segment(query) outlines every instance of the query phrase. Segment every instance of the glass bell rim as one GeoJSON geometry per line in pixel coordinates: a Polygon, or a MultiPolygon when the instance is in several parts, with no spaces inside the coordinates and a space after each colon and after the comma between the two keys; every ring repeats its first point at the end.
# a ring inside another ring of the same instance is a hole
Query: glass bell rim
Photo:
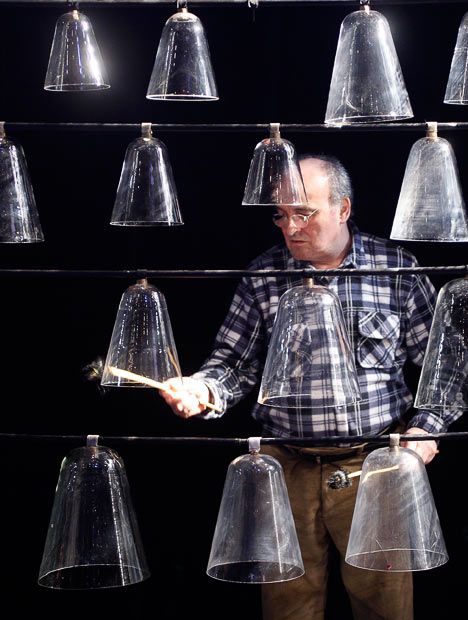
{"type": "Polygon", "coordinates": [[[85,91],[90,91],[97,90],[95,91],[111,89],[111,85],[106,83],[102,84],[70,83],[72,84],[56,85],[45,85],[44,90],[52,92],[85,91]]]}

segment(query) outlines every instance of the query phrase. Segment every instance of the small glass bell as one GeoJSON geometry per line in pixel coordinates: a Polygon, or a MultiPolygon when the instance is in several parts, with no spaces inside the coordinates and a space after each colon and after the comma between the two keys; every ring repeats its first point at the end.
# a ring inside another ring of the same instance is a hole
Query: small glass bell
{"type": "Polygon", "coordinates": [[[89,435],[87,446],[75,449],[69,453],[62,463],[40,569],[38,582],[41,586],[57,589],[87,589],[121,587],[141,582],[150,576],[140,538],[138,526],[132,503],[124,465],[120,457],[111,449],[97,445],[97,437],[89,435]]]}
{"type": "Polygon", "coordinates": [[[43,242],[44,238],[37,209],[32,185],[27,167],[25,156],[21,145],[5,136],[3,121],[0,125],[0,243],[30,243],[43,242]]]}
{"type": "Polygon", "coordinates": [[[142,123],[142,136],[130,143],[126,152],[110,223],[117,226],[139,227],[156,226],[171,226],[182,225],[183,221],[180,212],[177,192],[166,146],[151,134],[151,123],[142,123]]]}
{"type": "Polygon", "coordinates": [[[101,385],[119,387],[149,387],[145,383],[136,382],[131,375],[137,375],[161,383],[172,377],[181,376],[180,368],[169,316],[164,295],[156,288],[143,279],[127,289],[124,293],[120,303],[104,368],[101,385]],[[130,375],[119,371],[127,371],[130,375]]]}
{"type": "Polygon", "coordinates": [[[449,142],[437,136],[437,123],[428,123],[427,136],[419,140],[413,145],[408,160],[393,223],[390,238],[398,240],[454,242],[468,241],[468,222],[455,155],[449,142]]]}
{"type": "MultiPolygon", "coordinates": [[[[206,574],[218,580],[247,583],[268,583],[292,580],[304,574],[304,569],[282,468],[279,462],[271,456],[258,454],[258,449],[251,449],[251,453],[237,458],[229,464],[206,574]]],[[[255,438],[251,438],[250,445],[255,438]]]]}
{"type": "Polygon", "coordinates": [[[251,162],[243,199],[242,205],[283,206],[302,207],[308,205],[304,184],[294,147],[290,142],[281,138],[279,123],[270,123],[270,137],[261,141],[255,148],[251,162]]]}
{"type": "Polygon", "coordinates": [[[360,392],[353,355],[346,330],[345,323],[339,298],[326,287],[317,286],[309,282],[305,285],[293,287],[284,293],[280,299],[270,341],[258,398],[259,403],[277,407],[296,408],[315,408],[345,406],[360,400],[360,392]]]}
{"type": "Polygon", "coordinates": [[[454,280],[444,285],[439,292],[437,302],[414,405],[417,408],[439,411],[462,411],[468,409],[468,278],[454,280]]]}
{"type": "Polygon", "coordinates": [[[50,91],[84,91],[108,89],[110,86],[103,63],[99,47],[97,43],[91,23],[88,17],[76,9],[59,17],[57,21],[45,80],[44,89],[50,91]]]}
{"type": "Polygon", "coordinates": [[[153,100],[190,101],[211,101],[219,99],[218,95],[207,42],[203,26],[199,18],[183,7],[168,19],[164,27],[159,44],[146,98],[153,100]]]}
{"type": "Polygon", "coordinates": [[[338,125],[355,123],[395,121],[411,118],[413,114],[388,22],[384,16],[376,11],[372,11],[366,3],[361,9],[346,16],[341,26],[331,82],[325,119],[325,124],[338,125]]]}
{"type": "Polygon", "coordinates": [[[357,495],[345,560],[348,564],[360,568],[385,572],[427,570],[441,565],[449,561],[425,466],[422,460],[413,450],[399,447],[397,438],[392,438],[390,447],[375,450],[368,455],[364,462],[357,495]]]}

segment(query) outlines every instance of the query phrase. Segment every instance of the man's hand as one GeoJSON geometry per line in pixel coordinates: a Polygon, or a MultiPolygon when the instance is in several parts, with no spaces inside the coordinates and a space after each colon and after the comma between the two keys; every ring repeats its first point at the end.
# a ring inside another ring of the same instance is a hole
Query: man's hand
{"type": "MultiPolygon", "coordinates": [[[[421,457],[425,464],[430,463],[438,452],[437,443],[433,440],[429,440],[425,441],[414,441],[408,442],[402,441],[400,446],[414,450],[420,457],[421,457]]],[[[428,434],[428,432],[422,429],[415,427],[408,429],[404,434],[411,435],[421,435],[428,434]]]]}
{"type": "Polygon", "coordinates": [[[187,377],[180,378],[176,377],[167,380],[164,384],[168,389],[168,391],[160,391],[161,395],[174,412],[178,417],[187,418],[199,414],[206,409],[204,403],[209,402],[210,397],[210,393],[208,388],[204,382],[187,377]]]}

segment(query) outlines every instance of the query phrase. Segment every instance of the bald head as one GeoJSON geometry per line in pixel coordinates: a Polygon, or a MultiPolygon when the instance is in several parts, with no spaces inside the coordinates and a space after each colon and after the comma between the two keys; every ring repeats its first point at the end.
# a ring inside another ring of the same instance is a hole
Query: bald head
{"type": "Polygon", "coordinates": [[[321,176],[327,177],[330,189],[330,202],[333,206],[341,204],[343,198],[348,198],[352,205],[353,199],[353,190],[351,180],[346,169],[340,161],[333,156],[318,154],[303,154],[298,157],[301,170],[303,176],[317,171],[321,176]]]}

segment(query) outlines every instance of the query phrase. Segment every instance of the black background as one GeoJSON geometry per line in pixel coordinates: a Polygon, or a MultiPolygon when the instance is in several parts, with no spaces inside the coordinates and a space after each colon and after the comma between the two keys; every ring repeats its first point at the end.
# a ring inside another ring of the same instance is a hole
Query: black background
{"type": "MultiPolygon", "coordinates": [[[[261,5],[255,15],[244,5],[207,5],[194,8],[206,28],[221,101],[212,103],[168,103],[147,101],[145,95],[161,30],[174,6],[81,6],[92,21],[110,77],[111,90],[91,93],[52,93],[42,90],[56,18],[65,11],[63,6],[0,5],[0,117],[1,121],[205,123],[322,123],[340,23],[353,7],[291,5],[261,5]]],[[[109,591],[59,592],[38,587],[36,581],[61,459],[80,442],[1,439],[0,446],[2,553],[0,563],[0,599],[19,619],[38,612],[50,618],[74,618],[105,613],[115,617],[177,619],[195,615],[207,619],[260,618],[259,588],[210,580],[205,571],[227,466],[239,449],[166,447],[108,442],[124,458],[152,577],[143,584],[109,591]]],[[[246,132],[204,133],[158,133],[170,151],[185,227],[129,230],[108,225],[126,146],[138,133],[9,131],[24,146],[46,240],[44,244],[0,246],[0,268],[116,269],[151,268],[240,268],[280,239],[266,211],[240,207],[252,150],[263,134],[246,132]]],[[[133,281],[122,279],[0,278],[1,432],[12,433],[246,437],[259,431],[249,414],[254,394],[220,420],[211,422],[177,419],[153,390],[112,389],[105,395],[83,377],[83,366],[106,353],[120,296],[133,281]]],[[[375,4],[389,20],[417,121],[468,121],[468,108],[442,104],[458,26],[468,6],[468,2],[426,4],[375,4]]],[[[287,133],[299,151],[330,152],[343,160],[354,180],[356,221],[362,229],[388,238],[409,150],[422,133],[397,131],[366,133],[287,133]]],[[[443,613],[463,617],[467,584],[468,513],[462,501],[466,492],[465,443],[444,441],[438,458],[428,469],[450,557],[447,566],[415,575],[416,618],[437,618],[443,613]]],[[[195,371],[208,354],[235,287],[235,280],[160,280],[152,282],[165,293],[184,374],[195,371]]],[[[466,244],[406,244],[423,265],[466,264],[466,244]]],[[[463,188],[468,193],[468,152],[465,130],[440,133],[451,141],[457,156],[463,188]]],[[[328,619],[351,617],[337,575],[332,578],[328,619]]],[[[463,418],[450,430],[467,430],[463,418]]],[[[455,276],[432,279],[438,287],[455,276]]],[[[413,389],[418,376],[410,372],[413,389]]]]}

